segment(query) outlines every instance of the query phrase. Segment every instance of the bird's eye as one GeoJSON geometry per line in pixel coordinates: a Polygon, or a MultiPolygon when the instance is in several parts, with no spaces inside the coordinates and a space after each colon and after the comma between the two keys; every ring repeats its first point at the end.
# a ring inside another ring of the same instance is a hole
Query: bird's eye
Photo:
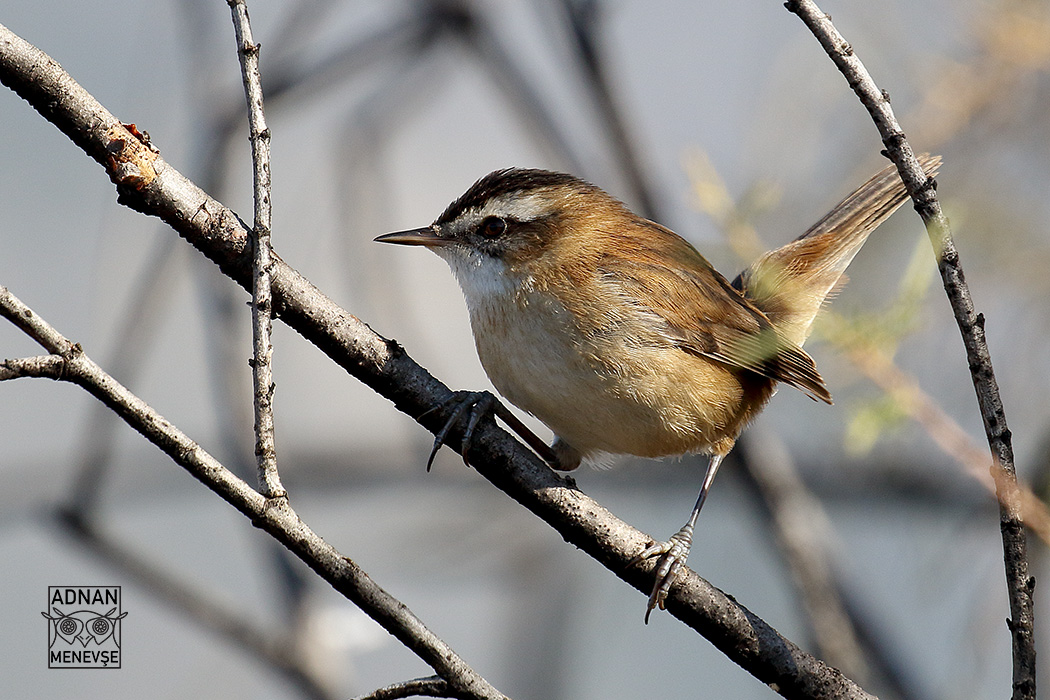
{"type": "Polygon", "coordinates": [[[488,238],[496,238],[502,235],[507,230],[507,224],[506,220],[500,217],[490,216],[483,220],[479,230],[480,234],[488,238]]]}

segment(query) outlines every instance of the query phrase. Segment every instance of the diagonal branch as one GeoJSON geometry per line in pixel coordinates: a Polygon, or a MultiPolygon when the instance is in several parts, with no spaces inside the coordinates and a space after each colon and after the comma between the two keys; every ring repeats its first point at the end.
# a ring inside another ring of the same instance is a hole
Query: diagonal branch
{"type": "MultiPolygon", "coordinates": [[[[237,477],[191,439],[103,370],[85,354],[79,344],[72,343],[6,289],[0,285],[0,315],[6,318],[49,351],[48,361],[18,363],[15,369],[22,376],[40,376],[68,381],[80,386],[112,409],[126,422],[259,527],[270,534],[415,653],[464,697],[489,700],[506,700],[504,696],[468,665],[403,604],[384,590],[355,563],[327,543],[303,522],[285,499],[268,499],[237,477]],[[51,357],[62,360],[58,365],[51,357]]],[[[0,364],[0,378],[9,365],[8,361],[0,364]]]]}
{"type": "Polygon", "coordinates": [[[923,172],[891,108],[888,95],[878,87],[849,44],[831,23],[831,19],[811,0],[790,0],[784,5],[806,24],[844,76],[872,117],[886,147],[885,154],[894,162],[924,224],[933,245],[944,287],[961,333],[993,461],[992,469],[997,491],[1011,618],[1008,623],[1012,638],[1013,664],[1013,698],[1034,700],[1036,687],[1033,595],[1035,580],[1029,576],[1025,533],[1021,513],[1021,496],[1017,482],[1011,439],[984,332],[984,315],[976,313],[947,220],[937,199],[935,182],[923,172]]]}
{"type": "MultiPolygon", "coordinates": [[[[45,54],[0,25],[0,80],[25,99],[107,170],[117,186],[119,203],[162,219],[246,289],[251,286],[249,230],[234,213],[212,198],[152,152],[45,54]]],[[[435,433],[447,422],[451,409],[445,404],[452,392],[407,355],[401,346],[374,333],[367,325],[341,308],[287,264],[274,255],[272,286],[276,316],[308,339],[344,369],[435,433]]],[[[628,567],[628,562],[652,540],[576,489],[572,480],[558,476],[489,420],[478,426],[469,447],[469,462],[487,479],[553,527],[560,534],[638,590],[648,595],[655,564],[650,562],[628,567]]],[[[786,639],[762,619],[690,570],[685,569],[667,599],[667,610],[707,638],[737,664],[787,698],[871,698],[853,682],[786,639]]],[[[360,577],[375,585],[351,562],[312,560],[315,553],[335,554],[326,544],[318,550],[277,529],[275,535],[338,589],[363,606],[371,597],[350,589],[348,579],[360,577]]],[[[271,518],[297,532],[305,528],[280,501],[258,522],[266,529],[271,518]]],[[[463,435],[457,428],[449,437],[449,444],[459,445],[463,435]]],[[[417,642],[407,635],[398,637],[418,654],[417,642]]]]}
{"type": "Polygon", "coordinates": [[[334,700],[339,696],[309,662],[308,655],[295,632],[282,626],[275,630],[261,626],[246,615],[239,614],[161,568],[95,524],[92,515],[76,507],[59,507],[54,514],[54,520],[62,532],[73,538],[79,546],[95,555],[102,561],[119,569],[121,573],[151,592],[185,619],[191,620],[229,643],[259,659],[267,669],[284,677],[309,700],[334,700]]]}
{"type": "Polygon", "coordinates": [[[437,677],[428,677],[405,681],[378,689],[364,696],[358,696],[353,700],[395,700],[412,697],[450,697],[448,685],[444,680],[437,677]]]}

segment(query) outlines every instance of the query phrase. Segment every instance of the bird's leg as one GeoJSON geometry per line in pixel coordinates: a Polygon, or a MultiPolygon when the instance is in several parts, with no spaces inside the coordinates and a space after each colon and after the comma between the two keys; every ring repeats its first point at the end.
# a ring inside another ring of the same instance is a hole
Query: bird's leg
{"type": "Polygon", "coordinates": [[[520,437],[543,459],[550,465],[557,468],[558,459],[550,448],[512,413],[489,391],[457,391],[443,403],[426,411],[417,418],[420,419],[432,412],[443,408],[452,404],[456,404],[448,420],[436,434],[432,449],[427,462],[427,471],[429,472],[435,457],[441,446],[445,444],[449,432],[461,419],[465,411],[470,410],[469,418],[464,432],[462,444],[462,454],[465,464],[470,465],[466,455],[475,430],[481,419],[487,414],[493,413],[497,416],[520,437]]]}
{"type": "Polygon", "coordinates": [[[563,466],[559,455],[511,412],[504,404],[494,397],[492,397],[495,403],[495,414],[541,458],[552,468],[558,470],[572,469],[576,467],[563,466]]]}
{"type": "Polygon", "coordinates": [[[648,600],[645,621],[647,625],[651,613],[656,607],[665,608],[665,601],[670,588],[688,557],[692,542],[693,531],[699,514],[724,455],[714,453],[710,458],[697,501],[686,524],[666,542],[655,542],[633,558],[628,565],[633,565],[655,556],[660,556],[655,573],[655,583],[648,600]]]}

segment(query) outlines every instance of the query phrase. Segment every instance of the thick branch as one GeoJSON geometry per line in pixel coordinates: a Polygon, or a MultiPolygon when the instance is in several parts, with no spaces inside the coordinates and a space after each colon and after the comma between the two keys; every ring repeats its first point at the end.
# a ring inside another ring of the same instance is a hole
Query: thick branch
{"type": "Polygon", "coordinates": [[[961,332],[972,377],[993,460],[993,475],[997,488],[1011,619],[1008,624],[1012,637],[1013,665],[1013,698],[1034,700],[1036,687],[1033,595],[1035,580],[1029,577],[1025,534],[1021,514],[1021,498],[1016,477],[1011,439],[984,332],[984,315],[976,313],[947,220],[937,199],[935,182],[924,174],[891,108],[888,95],[880,90],[854,52],[852,47],[834,27],[830,19],[812,0],[790,0],[785,7],[802,19],[843,74],[872,117],[886,147],[885,153],[896,165],[909,194],[925,224],[936,254],[943,284],[961,332]]]}
{"type": "MultiPolygon", "coordinates": [[[[251,287],[250,247],[247,228],[234,213],[209,196],[157,156],[152,163],[155,175],[148,179],[128,179],[121,168],[126,161],[135,162],[144,146],[47,56],[0,26],[0,80],[28,101],[90,155],[104,165],[118,186],[118,201],[144,213],[160,217],[243,287],[251,287]]],[[[273,295],[276,314],[350,373],[436,433],[449,418],[449,408],[440,409],[452,392],[410,358],[397,343],[380,337],[361,321],[339,307],[276,255],[273,264],[273,295]]],[[[491,422],[478,426],[470,445],[469,460],[484,477],[554,527],[566,540],[582,549],[645,595],[652,586],[653,561],[628,568],[627,563],[652,540],[620,520],[575,488],[573,481],[558,476],[491,422]]],[[[754,614],[690,570],[685,570],[667,598],[668,610],[709,639],[732,660],[788,698],[866,698],[871,697],[836,670],[803,651],[754,614]]],[[[311,565],[339,589],[346,573],[335,574],[324,565],[310,561],[311,565]]],[[[463,435],[454,430],[448,441],[458,445],[463,435]]],[[[298,555],[303,545],[292,542],[298,555]]],[[[287,508],[271,509],[279,515],[287,508]]]]}
{"type": "MultiPolygon", "coordinates": [[[[227,469],[201,447],[104,371],[84,354],[79,344],[72,343],[0,285],[0,313],[62,361],[62,369],[56,373],[51,362],[36,363],[41,375],[78,384],[112,409],[126,422],[199,480],[299,557],[337,590],[360,607],[389,632],[414,652],[465,697],[490,700],[502,700],[506,697],[490,685],[435,635],[403,604],[380,587],[359,567],[316,534],[301,520],[285,499],[267,499],[227,469]]],[[[23,363],[20,369],[26,377],[35,366],[23,363]]],[[[0,372],[7,365],[0,362],[0,372]]]]}

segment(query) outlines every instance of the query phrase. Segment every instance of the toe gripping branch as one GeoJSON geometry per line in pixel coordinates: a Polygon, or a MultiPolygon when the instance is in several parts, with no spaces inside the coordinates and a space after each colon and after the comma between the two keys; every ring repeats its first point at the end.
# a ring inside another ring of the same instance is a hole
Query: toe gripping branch
{"type": "Polygon", "coordinates": [[[512,413],[489,391],[456,391],[442,403],[426,411],[416,419],[420,420],[430,413],[452,407],[448,420],[435,434],[435,438],[426,469],[430,471],[436,455],[442,445],[446,445],[449,434],[462,420],[464,415],[470,411],[463,434],[461,452],[465,464],[470,465],[467,455],[476,429],[482,419],[493,414],[499,418],[551,467],[557,469],[560,463],[551,448],[512,413]]]}
{"type": "Polygon", "coordinates": [[[650,558],[659,556],[654,572],[655,582],[647,603],[645,619],[647,625],[651,614],[655,608],[665,609],[667,595],[671,587],[688,558],[692,543],[693,529],[692,523],[688,523],[666,542],[655,542],[630,560],[627,566],[634,566],[650,558]]]}

